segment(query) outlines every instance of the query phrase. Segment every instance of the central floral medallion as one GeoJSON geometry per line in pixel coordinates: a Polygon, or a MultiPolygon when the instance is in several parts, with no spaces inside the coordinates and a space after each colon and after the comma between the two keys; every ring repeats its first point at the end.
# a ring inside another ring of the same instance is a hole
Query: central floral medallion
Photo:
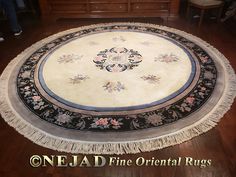
{"type": "Polygon", "coordinates": [[[139,65],[143,58],[141,54],[139,54],[139,52],[132,49],[128,49],[123,47],[120,48],[116,47],[112,47],[114,48],[104,50],[99,52],[93,61],[96,65],[98,67],[102,70],[106,70],[109,72],[122,72],[126,70],[130,70],[139,65]]]}

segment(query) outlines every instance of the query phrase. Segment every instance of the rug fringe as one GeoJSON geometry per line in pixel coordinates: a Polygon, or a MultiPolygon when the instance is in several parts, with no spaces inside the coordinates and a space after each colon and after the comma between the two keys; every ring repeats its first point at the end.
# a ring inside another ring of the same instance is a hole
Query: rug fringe
{"type": "MultiPolygon", "coordinates": [[[[217,124],[223,116],[230,108],[236,95],[236,77],[234,71],[229,62],[222,53],[208,43],[197,37],[179,30],[167,27],[150,24],[136,23],[131,23],[135,25],[142,25],[160,28],[161,29],[179,34],[189,39],[194,39],[209,48],[221,58],[227,73],[227,79],[228,83],[220,100],[216,107],[202,119],[191,125],[171,134],[161,136],[149,139],[135,141],[125,142],[89,142],[70,139],[66,139],[54,136],[35,127],[20,117],[11,106],[7,98],[8,94],[7,86],[9,77],[14,67],[23,56],[30,51],[35,49],[53,39],[64,34],[78,30],[77,28],[56,34],[36,43],[24,51],[11,61],[2,74],[0,80],[0,111],[1,115],[8,124],[16,129],[21,134],[36,144],[55,150],[73,153],[94,154],[125,154],[151,151],[182,143],[193,138],[194,137],[206,132],[217,125],[217,124]]],[[[79,29],[95,27],[100,25],[91,25],[86,27],[79,27],[79,29]]],[[[129,23],[115,23],[118,24],[131,24],[129,23]]],[[[109,24],[99,24],[102,25],[111,25],[109,24]]]]}

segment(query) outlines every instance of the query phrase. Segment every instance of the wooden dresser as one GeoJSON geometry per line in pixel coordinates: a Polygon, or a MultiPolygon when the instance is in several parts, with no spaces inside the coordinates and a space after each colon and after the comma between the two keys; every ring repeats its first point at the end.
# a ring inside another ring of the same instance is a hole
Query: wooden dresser
{"type": "Polygon", "coordinates": [[[49,17],[60,18],[72,18],[76,17],[83,18],[96,18],[103,17],[107,18],[122,17],[174,17],[178,16],[179,4],[179,0],[39,0],[40,5],[41,9],[42,17],[49,18],[49,17]]]}

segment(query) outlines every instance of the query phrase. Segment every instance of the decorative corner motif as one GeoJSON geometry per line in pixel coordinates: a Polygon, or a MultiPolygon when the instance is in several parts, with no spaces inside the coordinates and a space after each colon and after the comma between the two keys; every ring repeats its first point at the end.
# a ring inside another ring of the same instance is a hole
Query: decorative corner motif
{"type": "Polygon", "coordinates": [[[98,43],[94,41],[90,41],[88,44],[91,46],[95,46],[99,44],[100,43],[98,43]]]}
{"type": "Polygon", "coordinates": [[[146,81],[151,84],[158,84],[160,80],[160,77],[153,75],[148,75],[147,76],[143,76],[140,78],[144,80],[145,81],[146,81]]]}
{"type": "Polygon", "coordinates": [[[118,36],[120,37],[114,37],[111,39],[115,42],[125,42],[127,40],[122,36],[118,36]]]}
{"type": "Polygon", "coordinates": [[[162,54],[157,57],[155,57],[155,61],[158,61],[168,63],[175,62],[179,61],[179,59],[176,55],[172,54],[162,54]]]}
{"type": "Polygon", "coordinates": [[[145,41],[140,43],[145,46],[150,46],[152,43],[153,42],[145,41]]]}
{"type": "Polygon", "coordinates": [[[80,74],[77,74],[79,75],[72,77],[74,78],[70,78],[70,83],[73,84],[79,84],[84,81],[90,78],[86,75],[84,76],[80,74]]]}
{"type": "Polygon", "coordinates": [[[104,89],[105,90],[109,92],[110,93],[118,91],[119,92],[123,90],[125,90],[125,86],[120,82],[119,81],[117,82],[107,82],[103,85],[104,89]]]}
{"type": "Polygon", "coordinates": [[[68,54],[67,55],[63,55],[59,57],[57,61],[59,61],[57,62],[61,64],[64,63],[73,63],[78,60],[81,60],[83,56],[83,55],[68,54]]]}

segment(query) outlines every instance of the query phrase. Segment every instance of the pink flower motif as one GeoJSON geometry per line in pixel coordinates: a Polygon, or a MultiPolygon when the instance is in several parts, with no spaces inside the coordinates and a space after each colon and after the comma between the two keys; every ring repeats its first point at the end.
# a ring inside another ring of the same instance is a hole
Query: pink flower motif
{"type": "Polygon", "coordinates": [[[120,72],[121,70],[121,68],[116,65],[112,68],[112,70],[110,71],[115,72],[120,72]]]}
{"type": "Polygon", "coordinates": [[[120,53],[125,50],[124,49],[123,47],[121,48],[116,48],[115,50],[119,53],[120,53]]]}
{"type": "Polygon", "coordinates": [[[32,99],[36,102],[41,100],[41,97],[39,96],[33,96],[32,99]]]}
{"type": "Polygon", "coordinates": [[[191,105],[192,105],[195,100],[195,98],[191,96],[186,98],[186,102],[191,105]]]}
{"type": "Polygon", "coordinates": [[[165,54],[163,55],[158,56],[160,57],[155,57],[155,61],[158,61],[159,59],[159,61],[167,63],[176,62],[180,59],[176,58],[178,57],[173,54],[165,54]]]}
{"type": "Polygon", "coordinates": [[[97,56],[96,58],[95,56],[95,61],[100,61],[104,58],[101,56],[97,56]]]}
{"type": "Polygon", "coordinates": [[[167,56],[163,57],[164,60],[169,63],[170,62],[172,62],[172,57],[170,56],[167,56]]]}
{"type": "Polygon", "coordinates": [[[111,124],[115,126],[119,126],[119,122],[117,120],[113,119],[111,120],[111,124]]]}
{"type": "Polygon", "coordinates": [[[136,56],[132,59],[136,62],[143,60],[142,59],[142,57],[138,56],[136,56]]]}
{"type": "Polygon", "coordinates": [[[101,118],[95,122],[96,125],[100,125],[104,126],[108,124],[108,119],[106,118],[101,118]]]}
{"type": "Polygon", "coordinates": [[[208,61],[208,57],[206,56],[204,57],[200,56],[200,61],[201,59],[202,63],[206,63],[208,61]]]}

